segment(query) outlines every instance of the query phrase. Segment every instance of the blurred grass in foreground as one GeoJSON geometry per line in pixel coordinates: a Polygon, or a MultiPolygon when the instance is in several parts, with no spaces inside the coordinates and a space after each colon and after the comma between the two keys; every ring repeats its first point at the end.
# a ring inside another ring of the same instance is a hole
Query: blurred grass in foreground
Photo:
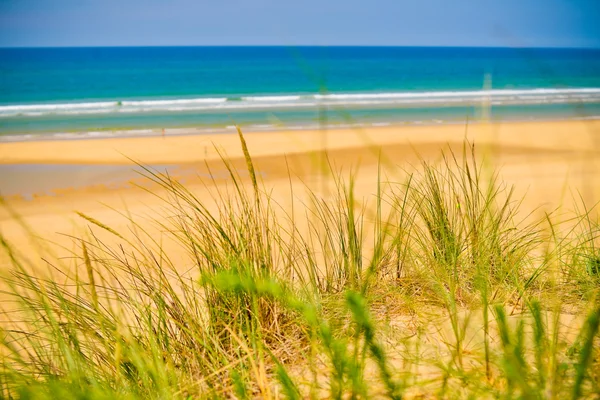
{"type": "Polygon", "coordinates": [[[587,398],[600,394],[599,323],[600,252],[598,215],[584,203],[566,220],[521,218],[520,202],[496,173],[484,173],[472,147],[466,142],[462,154],[445,153],[440,163],[423,162],[402,182],[386,182],[379,174],[374,213],[355,197],[353,175],[346,178],[329,167],[335,189],[326,198],[307,187],[309,202],[282,208],[259,180],[240,131],[249,179],[243,179],[224,157],[232,184],[226,189],[214,190],[212,199],[201,199],[168,176],[146,169],[147,178],[166,189],[165,206],[170,210],[169,217],[154,222],[187,250],[187,265],[178,265],[164,252],[160,241],[130,218],[132,237],[80,213],[92,229],[87,237],[73,238],[80,250],[75,256],[83,271],[60,281],[52,278],[61,266],[46,259],[46,274],[11,247],[8,238],[0,237],[0,244],[13,262],[5,283],[11,302],[5,302],[1,336],[0,392],[3,398],[125,399],[168,398],[403,398],[587,398]],[[93,232],[113,234],[119,245],[109,245],[93,232]]]}

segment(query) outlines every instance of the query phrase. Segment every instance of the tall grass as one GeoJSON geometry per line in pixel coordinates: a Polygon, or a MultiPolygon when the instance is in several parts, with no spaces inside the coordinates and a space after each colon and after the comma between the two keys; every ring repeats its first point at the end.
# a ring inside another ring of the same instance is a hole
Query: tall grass
{"type": "Polygon", "coordinates": [[[306,187],[307,201],[298,200],[290,183],[292,205],[281,206],[257,174],[243,136],[238,132],[248,171],[244,177],[223,157],[230,178],[226,185],[207,182],[208,196],[200,197],[169,176],[145,168],[147,178],[155,184],[149,191],[164,201],[164,215],[155,218],[152,230],[129,215],[130,232],[120,232],[82,213],[89,234],[74,238],[73,266],[48,258],[45,265],[31,263],[10,245],[10,238],[1,237],[1,244],[13,266],[4,280],[5,296],[1,341],[0,392],[4,398],[280,398],[393,398],[430,396],[446,398],[512,397],[537,398],[589,397],[599,393],[598,320],[597,221],[590,209],[576,211],[568,226],[526,212],[497,172],[484,172],[472,146],[466,143],[461,155],[446,151],[439,163],[424,161],[402,182],[385,182],[379,171],[375,205],[356,197],[354,174],[346,178],[329,163],[332,185],[329,196],[306,187]],[[545,276],[552,273],[568,284],[552,287],[586,314],[575,334],[560,324],[565,315],[559,302],[546,295],[545,276]],[[166,252],[163,240],[175,241],[187,254],[183,261],[166,252]],[[167,236],[158,239],[156,230],[167,236]]]}

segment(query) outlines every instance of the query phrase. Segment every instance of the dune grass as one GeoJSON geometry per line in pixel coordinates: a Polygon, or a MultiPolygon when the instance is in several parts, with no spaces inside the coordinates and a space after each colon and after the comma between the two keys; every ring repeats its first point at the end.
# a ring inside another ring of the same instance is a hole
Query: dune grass
{"type": "Polygon", "coordinates": [[[59,260],[29,261],[10,245],[10,238],[0,237],[1,245],[13,264],[4,281],[5,302],[1,335],[0,395],[4,398],[66,399],[231,398],[589,398],[600,394],[599,326],[600,322],[600,227],[595,210],[582,203],[569,217],[549,215],[536,219],[534,210],[525,210],[497,171],[486,171],[467,142],[461,155],[445,151],[441,162],[422,162],[401,182],[391,182],[379,175],[374,205],[356,197],[354,176],[345,177],[329,165],[332,187],[328,195],[306,186],[307,199],[283,208],[258,178],[241,132],[240,139],[248,168],[243,178],[223,156],[231,181],[225,188],[214,185],[211,198],[201,198],[169,176],[145,168],[147,178],[160,187],[167,216],[155,219],[154,225],[182,247],[188,255],[183,265],[165,251],[161,241],[129,215],[130,232],[118,232],[87,215],[79,214],[90,227],[89,235],[73,238],[79,249],[73,255],[77,268],[69,275],[59,260]]]}

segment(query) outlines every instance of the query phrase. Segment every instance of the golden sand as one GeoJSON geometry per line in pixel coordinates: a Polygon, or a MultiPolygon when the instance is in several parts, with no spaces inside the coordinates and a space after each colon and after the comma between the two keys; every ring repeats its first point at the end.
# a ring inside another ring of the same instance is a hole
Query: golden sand
{"type": "MultiPolygon", "coordinates": [[[[499,168],[502,181],[516,186],[516,195],[524,197],[523,208],[551,211],[559,207],[571,207],[572,195],[581,195],[589,205],[600,200],[600,121],[563,121],[559,122],[543,122],[429,126],[405,126],[319,131],[292,131],[248,133],[246,139],[251,155],[266,187],[275,189],[274,195],[282,205],[288,204],[290,179],[292,184],[314,184],[325,179],[321,175],[322,150],[327,150],[330,163],[338,170],[350,171],[350,167],[357,168],[357,192],[364,197],[372,196],[380,162],[388,179],[402,179],[396,166],[408,170],[422,158],[435,159],[445,147],[460,152],[465,138],[473,142],[479,155],[485,156],[487,164],[499,168]]],[[[110,164],[133,165],[133,161],[147,164],[180,166],[175,176],[201,197],[213,186],[227,184],[226,171],[219,159],[219,152],[227,155],[235,169],[244,170],[245,164],[237,134],[120,138],[84,140],[0,143],[0,164],[52,163],[57,164],[110,164]]],[[[22,229],[23,221],[43,238],[66,245],[71,239],[61,235],[79,233],[86,223],[74,214],[74,210],[86,213],[117,229],[125,228],[127,221],[112,208],[141,216],[157,216],[164,204],[151,193],[137,187],[122,185],[112,189],[95,183],[88,187],[71,188],[65,177],[57,177],[55,196],[38,196],[31,200],[8,198],[11,211],[0,210],[0,232],[22,250],[30,247],[29,233],[22,229]],[[23,219],[19,223],[12,214],[18,215],[23,219]]],[[[137,179],[137,183],[145,184],[143,179],[137,179]]],[[[0,257],[0,263],[8,262],[0,257]]]]}
{"type": "MultiPolygon", "coordinates": [[[[457,143],[467,137],[479,144],[494,142],[501,147],[510,146],[531,150],[584,151],[592,149],[596,143],[600,146],[600,121],[563,121],[559,122],[543,122],[455,125],[371,127],[362,129],[308,130],[247,133],[248,148],[254,157],[277,156],[321,150],[325,147],[329,151],[345,149],[365,148],[369,146],[414,145],[417,150],[423,145],[442,145],[448,142],[457,143]]],[[[225,151],[229,157],[235,158],[242,155],[237,134],[205,134],[184,136],[115,138],[80,140],[62,140],[4,143],[0,145],[0,164],[25,163],[130,164],[133,160],[144,163],[159,164],[193,163],[219,157],[215,148],[225,151]]]]}

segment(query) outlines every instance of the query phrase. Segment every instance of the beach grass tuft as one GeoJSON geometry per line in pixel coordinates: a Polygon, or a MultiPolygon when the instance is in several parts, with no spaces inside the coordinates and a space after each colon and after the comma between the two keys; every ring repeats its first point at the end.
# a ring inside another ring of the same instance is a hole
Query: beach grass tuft
{"type": "Polygon", "coordinates": [[[73,275],[60,260],[21,257],[8,238],[0,235],[0,242],[12,265],[3,282],[3,320],[0,337],[0,393],[3,398],[127,399],[204,398],[552,398],[592,398],[600,393],[599,323],[600,319],[598,213],[584,204],[560,221],[553,214],[536,217],[536,210],[524,210],[513,188],[503,183],[500,171],[487,169],[471,143],[465,143],[461,153],[444,150],[440,161],[422,161],[413,170],[403,170],[405,181],[387,180],[379,170],[375,203],[356,197],[356,175],[344,175],[328,163],[331,188],[323,192],[306,184],[302,201],[289,183],[293,207],[283,207],[260,179],[242,133],[238,130],[247,170],[243,176],[223,154],[222,161],[230,176],[225,186],[206,182],[211,194],[202,198],[170,176],[145,167],[145,175],[159,190],[146,189],[163,200],[165,215],[155,217],[153,224],[186,252],[183,261],[166,251],[162,240],[129,215],[130,232],[121,232],[87,215],[78,213],[89,229],[87,235],[74,238],[73,275]]]}

